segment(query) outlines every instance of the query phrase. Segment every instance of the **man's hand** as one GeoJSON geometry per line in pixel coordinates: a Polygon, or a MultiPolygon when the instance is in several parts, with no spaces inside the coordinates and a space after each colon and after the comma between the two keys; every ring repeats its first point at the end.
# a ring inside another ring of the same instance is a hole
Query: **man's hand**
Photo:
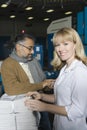
{"type": "Polygon", "coordinates": [[[43,88],[48,87],[52,89],[54,86],[54,84],[55,80],[53,79],[47,79],[43,81],[43,88]]]}

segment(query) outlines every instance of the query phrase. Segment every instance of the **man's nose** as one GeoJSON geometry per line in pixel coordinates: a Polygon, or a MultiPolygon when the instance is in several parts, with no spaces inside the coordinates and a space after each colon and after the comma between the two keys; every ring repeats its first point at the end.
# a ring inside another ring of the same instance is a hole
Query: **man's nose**
{"type": "Polygon", "coordinates": [[[31,53],[34,54],[34,49],[32,47],[31,53]]]}

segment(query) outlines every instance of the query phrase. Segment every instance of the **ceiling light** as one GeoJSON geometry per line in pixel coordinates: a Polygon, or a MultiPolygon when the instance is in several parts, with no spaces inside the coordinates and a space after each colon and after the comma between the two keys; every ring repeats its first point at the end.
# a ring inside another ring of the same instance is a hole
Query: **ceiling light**
{"type": "Polygon", "coordinates": [[[72,14],[72,12],[70,11],[64,13],[67,15],[72,14]]]}
{"type": "Polygon", "coordinates": [[[50,9],[45,12],[50,13],[54,11],[53,9],[50,9]]]}
{"type": "Polygon", "coordinates": [[[48,19],[50,18],[46,18],[42,20],[47,21],[50,20],[48,19]]]}
{"type": "Polygon", "coordinates": [[[6,8],[11,2],[11,0],[9,0],[0,6],[3,8],[6,8]]]}
{"type": "Polygon", "coordinates": [[[16,16],[15,15],[11,15],[10,18],[15,18],[16,16]]]}
{"type": "Polygon", "coordinates": [[[28,17],[29,20],[31,20],[35,17],[28,17]]]}
{"type": "Polygon", "coordinates": [[[34,7],[26,7],[25,10],[30,10],[34,7]]]}
{"type": "Polygon", "coordinates": [[[1,7],[3,8],[5,8],[9,5],[5,4],[2,4],[1,7]]]}

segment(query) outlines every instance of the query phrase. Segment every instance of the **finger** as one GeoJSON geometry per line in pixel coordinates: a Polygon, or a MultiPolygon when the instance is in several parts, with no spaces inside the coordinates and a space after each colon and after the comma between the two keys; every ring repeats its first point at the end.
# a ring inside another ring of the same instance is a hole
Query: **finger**
{"type": "Polygon", "coordinates": [[[32,92],[29,92],[25,95],[27,96],[31,96],[32,94],[32,92]]]}
{"type": "Polygon", "coordinates": [[[36,92],[37,91],[33,92],[29,92],[25,95],[27,96],[30,96],[35,94],[36,92]]]}

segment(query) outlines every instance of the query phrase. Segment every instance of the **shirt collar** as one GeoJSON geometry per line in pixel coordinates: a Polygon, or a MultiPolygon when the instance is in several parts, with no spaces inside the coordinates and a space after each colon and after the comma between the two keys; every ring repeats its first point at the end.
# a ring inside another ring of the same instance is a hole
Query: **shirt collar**
{"type": "Polygon", "coordinates": [[[71,71],[75,68],[77,63],[80,62],[82,61],[80,61],[76,59],[75,59],[67,69],[65,64],[65,67],[64,65],[63,71],[66,73],[71,71]]]}

